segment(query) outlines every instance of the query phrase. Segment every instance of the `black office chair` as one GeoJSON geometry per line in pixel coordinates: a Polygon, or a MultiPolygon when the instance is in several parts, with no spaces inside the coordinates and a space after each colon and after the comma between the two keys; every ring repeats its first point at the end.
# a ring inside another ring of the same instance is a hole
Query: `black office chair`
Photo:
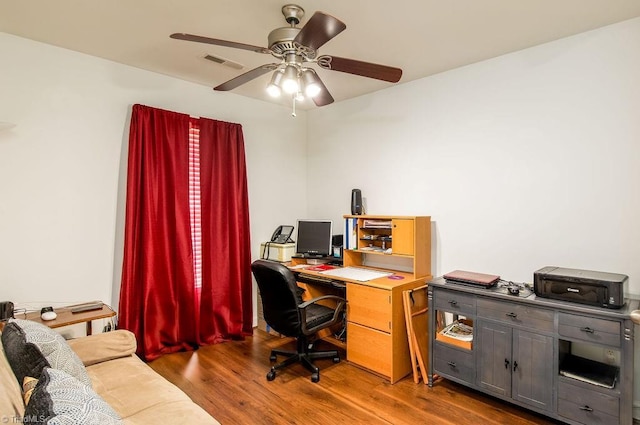
{"type": "Polygon", "coordinates": [[[286,336],[295,337],[297,341],[297,351],[272,350],[270,357],[271,362],[277,361],[277,355],[288,356],[285,360],[273,366],[266,376],[267,380],[272,381],[276,375],[276,370],[300,361],[306,368],[312,372],[311,381],[318,382],[320,378],[320,369],[313,364],[312,360],[323,358],[332,358],[335,364],[341,361],[337,350],[325,351],[314,351],[311,337],[319,331],[342,322],[346,305],[346,299],[333,295],[326,295],[303,302],[300,289],[297,285],[294,274],[285,266],[276,262],[265,260],[256,260],[251,267],[259,288],[262,300],[264,318],[268,325],[276,331],[286,336]],[[335,310],[317,303],[322,300],[335,300],[337,304],[335,310]]]}

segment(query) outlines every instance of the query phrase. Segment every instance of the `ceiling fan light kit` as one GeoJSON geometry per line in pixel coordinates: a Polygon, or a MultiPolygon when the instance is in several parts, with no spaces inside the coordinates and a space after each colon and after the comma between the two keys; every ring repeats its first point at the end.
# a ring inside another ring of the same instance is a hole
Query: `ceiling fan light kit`
{"type": "Polygon", "coordinates": [[[252,51],[258,53],[271,55],[281,62],[262,65],[221,84],[213,88],[219,91],[228,91],[270,72],[274,72],[266,89],[272,97],[279,97],[282,91],[292,96],[295,117],[295,102],[304,99],[303,94],[312,99],[317,106],[324,106],[335,101],[311,65],[315,65],[323,69],[351,74],[396,83],[401,79],[402,69],[357,60],[326,55],[318,57],[317,50],[330,40],[346,29],[346,25],[336,18],[321,12],[316,12],[302,28],[296,27],[304,15],[304,11],[299,5],[288,4],[282,7],[282,13],[289,27],[277,28],[268,34],[268,48],[184,33],[173,33],[170,37],[175,39],[216,45],[252,51]]]}

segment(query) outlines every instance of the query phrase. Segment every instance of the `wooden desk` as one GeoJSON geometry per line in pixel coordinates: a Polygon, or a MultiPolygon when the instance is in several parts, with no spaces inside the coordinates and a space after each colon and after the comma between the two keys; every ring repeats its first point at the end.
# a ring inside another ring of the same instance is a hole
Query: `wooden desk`
{"type": "MultiPolygon", "coordinates": [[[[414,274],[388,270],[373,269],[373,270],[393,272],[391,276],[383,277],[364,282],[342,278],[338,278],[308,269],[294,269],[299,276],[325,279],[329,278],[346,285],[347,311],[347,337],[346,342],[347,360],[352,363],[389,379],[392,384],[409,374],[412,370],[402,295],[403,291],[424,285],[430,277],[415,278],[414,274]]],[[[331,288],[324,284],[315,284],[308,279],[298,285],[306,288],[311,298],[331,292],[331,288]]]]}
{"type": "Polygon", "coordinates": [[[70,307],[55,308],[54,310],[57,315],[56,319],[48,321],[42,320],[39,312],[33,312],[25,314],[25,319],[41,323],[51,328],[57,328],[82,323],[86,323],[86,335],[92,335],[92,321],[105,318],[109,318],[115,316],[116,314],[110,307],[105,304],[104,303],[101,309],[94,310],[76,313],[72,313],[70,307]]]}
{"type": "MultiPolygon", "coordinates": [[[[412,372],[412,367],[403,302],[403,292],[422,286],[431,278],[431,222],[429,216],[345,215],[345,245],[343,251],[343,263],[345,267],[356,267],[389,272],[393,274],[364,282],[341,277],[333,277],[316,270],[295,269],[300,275],[332,279],[343,284],[346,290],[347,306],[347,334],[346,345],[347,361],[388,378],[392,384],[412,372]],[[400,270],[411,270],[410,274],[400,270]]],[[[293,266],[307,263],[304,258],[293,256],[291,260],[293,266]]],[[[307,287],[316,286],[319,292],[328,286],[321,284],[306,283],[307,287]]]]}

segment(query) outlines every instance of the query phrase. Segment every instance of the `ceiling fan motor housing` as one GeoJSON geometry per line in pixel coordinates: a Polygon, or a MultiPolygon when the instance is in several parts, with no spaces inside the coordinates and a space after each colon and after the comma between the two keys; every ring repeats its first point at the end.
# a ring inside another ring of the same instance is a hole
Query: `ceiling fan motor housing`
{"type": "Polygon", "coordinates": [[[278,28],[270,32],[268,38],[268,47],[277,57],[296,50],[296,48],[293,41],[300,31],[300,28],[290,27],[281,27],[283,28],[278,28]]]}

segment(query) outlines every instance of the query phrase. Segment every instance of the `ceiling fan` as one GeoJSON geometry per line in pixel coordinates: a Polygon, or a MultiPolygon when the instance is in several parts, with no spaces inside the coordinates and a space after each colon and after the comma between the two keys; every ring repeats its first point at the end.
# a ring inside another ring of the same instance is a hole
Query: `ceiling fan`
{"type": "Polygon", "coordinates": [[[399,81],[402,75],[402,69],[329,55],[318,56],[318,49],[345,29],[346,25],[335,17],[317,11],[302,28],[296,26],[304,15],[304,11],[299,5],[289,4],[282,7],[284,18],[291,26],[274,29],[268,36],[268,48],[185,33],[174,33],[169,36],[174,39],[204,43],[252,51],[264,54],[270,54],[281,61],[277,63],[264,64],[215,87],[214,90],[223,91],[231,90],[269,72],[274,71],[267,90],[272,96],[277,97],[283,92],[292,95],[295,109],[295,101],[303,99],[303,94],[312,98],[317,107],[332,103],[334,99],[315,71],[309,64],[315,64],[323,69],[343,72],[394,83],[399,81]]]}

